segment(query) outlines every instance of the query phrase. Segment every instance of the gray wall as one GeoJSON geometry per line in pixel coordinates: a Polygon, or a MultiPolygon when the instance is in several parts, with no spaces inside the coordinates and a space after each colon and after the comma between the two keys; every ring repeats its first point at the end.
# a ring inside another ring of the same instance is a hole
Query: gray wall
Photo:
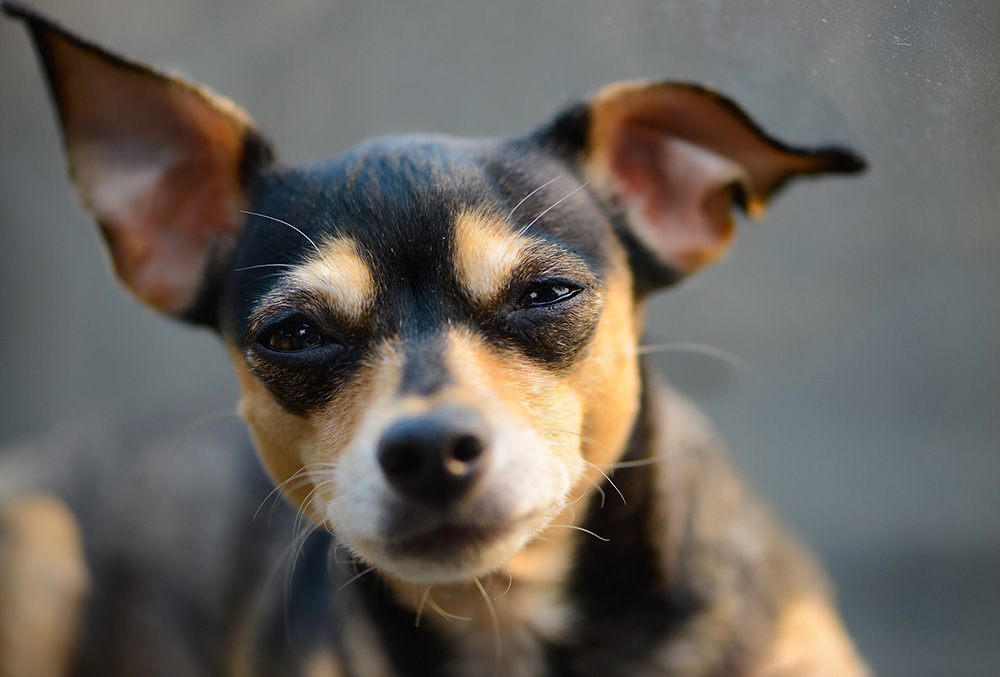
{"type": "MultiPolygon", "coordinates": [[[[194,0],[38,0],[35,5],[116,50],[190,74],[245,105],[290,161],[335,154],[369,135],[407,130],[496,135],[526,131],[568,102],[614,79],[654,75],[708,82],[738,99],[769,129],[792,142],[845,141],[864,152],[873,168],[863,179],[802,183],[780,199],[764,224],[746,224],[729,260],[654,304],[648,341],[695,341],[731,351],[754,366],[750,374],[704,355],[670,352],[657,358],[664,371],[713,415],[750,477],[826,559],[838,582],[843,608],[863,649],[886,675],[996,675],[1000,670],[1000,148],[1000,2],[882,0],[866,2],[571,0],[336,2],[304,0],[199,3],[194,0]]],[[[53,120],[27,39],[19,27],[4,21],[0,33],[0,443],[97,410],[150,409],[177,400],[233,398],[234,384],[222,351],[209,334],[174,325],[140,308],[110,281],[95,232],[70,192],[53,120]]]]}

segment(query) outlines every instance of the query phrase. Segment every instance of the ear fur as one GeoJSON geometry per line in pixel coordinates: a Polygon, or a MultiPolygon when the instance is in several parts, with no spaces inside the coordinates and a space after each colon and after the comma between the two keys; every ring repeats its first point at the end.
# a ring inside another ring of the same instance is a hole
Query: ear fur
{"type": "Polygon", "coordinates": [[[82,200],[99,223],[118,276],[137,297],[161,312],[211,324],[215,309],[201,299],[213,262],[233,248],[242,232],[246,218],[239,210],[247,206],[244,186],[249,167],[270,162],[270,149],[258,136],[248,116],[233,103],[198,86],[111,53],[68,32],[39,14],[15,4],[3,3],[4,13],[25,21],[45,69],[51,94],[59,115],[71,172],[82,200]]]}
{"type": "Polygon", "coordinates": [[[864,160],[847,149],[829,147],[814,149],[793,148],[769,136],[729,99],[694,84],[663,82],[623,82],[605,87],[586,103],[571,109],[534,135],[535,140],[573,163],[621,222],[626,243],[640,250],[633,254],[647,273],[646,286],[653,287],[679,280],[724,254],[733,236],[732,206],[734,202],[755,219],[763,216],[768,199],[795,176],[828,173],[854,173],[864,169],[864,160]]]}

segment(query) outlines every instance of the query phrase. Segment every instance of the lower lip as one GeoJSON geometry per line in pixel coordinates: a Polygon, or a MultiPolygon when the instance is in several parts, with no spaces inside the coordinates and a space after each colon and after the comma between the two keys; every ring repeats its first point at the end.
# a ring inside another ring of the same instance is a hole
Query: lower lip
{"type": "Polygon", "coordinates": [[[450,553],[454,554],[469,547],[494,542],[508,535],[513,531],[513,527],[509,525],[486,527],[445,526],[413,538],[391,542],[387,549],[395,556],[415,556],[436,557],[450,553]]]}

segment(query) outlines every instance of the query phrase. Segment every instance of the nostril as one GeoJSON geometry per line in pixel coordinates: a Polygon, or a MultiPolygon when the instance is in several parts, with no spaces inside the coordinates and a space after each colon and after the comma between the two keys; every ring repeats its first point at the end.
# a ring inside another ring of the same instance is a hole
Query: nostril
{"type": "Polygon", "coordinates": [[[472,434],[463,434],[456,439],[453,446],[451,455],[454,460],[467,464],[472,462],[479,458],[483,451],[484,446],[481,440],[476,436],[472,434]]]}

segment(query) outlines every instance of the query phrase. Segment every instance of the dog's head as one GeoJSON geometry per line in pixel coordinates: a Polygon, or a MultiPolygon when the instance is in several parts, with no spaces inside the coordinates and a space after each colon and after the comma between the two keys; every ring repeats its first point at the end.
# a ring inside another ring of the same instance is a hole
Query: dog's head
{"type": "Polygon", "coordinates": [[[499,568],[602,478],[625,446],[637,412],[641,387],[636,349],[641,326],[639,307],[646,293],[677,281],[724,254],[732,238],[734,204],[757,218],[770,195],[795,175],[857,171],[862,162],[845,150],[795,150],[769,137],[730,101],[694,85],[644,82],[613,85],[530,135],[510,140],[465,140],[433,135],[372,140],[329,162],[301,168],[279,164],[246,115],[231,103],[201,88],[109,54],[22,10],[51,80],[76,186],[103,230],[117,275],[142,301],[167,314],[215,327],[229,347],[240,379],[243,413],[252,429],[262,461],[284,492],[362,558],[406,582],[462,581],[499,568]]]}

